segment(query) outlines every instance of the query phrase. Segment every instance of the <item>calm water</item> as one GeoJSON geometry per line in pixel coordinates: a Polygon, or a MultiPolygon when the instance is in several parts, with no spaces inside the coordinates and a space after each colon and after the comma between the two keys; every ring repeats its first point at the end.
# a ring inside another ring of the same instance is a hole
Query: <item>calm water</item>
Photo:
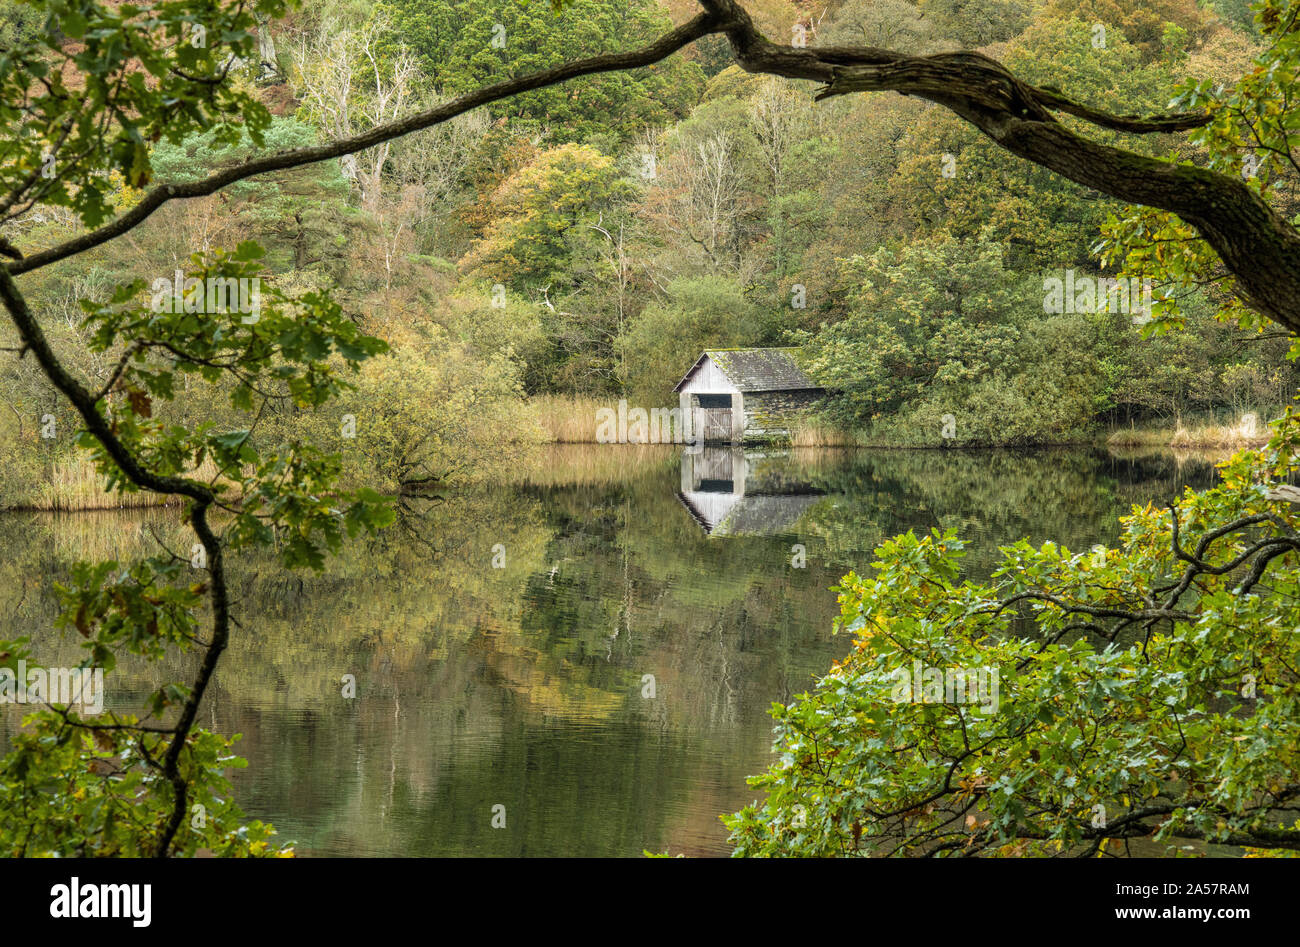
{"type": "MultiPolygon", "coordinates": [[[[848,646],[829,632],[836,601],[827,589],[849,568],[866,573],[874,544],[898,531],[956,527],[974,544],[967,564],[975,575],[988,572],[995,545],[1024,536],[1080,549],[1114,540],[1131,503],[1166,502],[1188,485],[1208,486],[1214,473],[1206,463],[1163,456],[1124,460],[1096,451],[753,454],[713,451],[693,458],[678,449],[601,446],[554,450],[508,483],[405,506],[400,522],[378,539],[353,545],[322,574],[285,573],[270,559],[239,562],[233,582],[241,622],[201,715],[205,725],[245,735],[239,750],[251,763],[235,782],[246,812],[272,822],[307,855],[639,855],[643,849],[713,855],[728,852],[719,816],[754,799],[744,780],[770,762],[769,704],[804,691],[848,646]],[[343,698],[341,677],[356,677],[356,698],[343,698]],[[506,828],[492,828],[493,806],[505,806],[506,828]],[[799,545],[807,567],[792,567],[799,545]]],[[[0,618],[6,635],[29,634],[46,664],[76,663],[76,646],[49,630],[57,606],[52,585],[77,558],[128,557],[153,551],[150,533],[189,544],[174,512],[142,514],[0,515],[0,618]]],[[[108,679],[109,707],[132,710],[161,669],[126,665],[108,679]]],[[[180,656],[166,667],[170,679],[187,678],[191,659],[180,656]]],[[[16,725],[17,708],[0,710],[0,737],[16,725]]]]}

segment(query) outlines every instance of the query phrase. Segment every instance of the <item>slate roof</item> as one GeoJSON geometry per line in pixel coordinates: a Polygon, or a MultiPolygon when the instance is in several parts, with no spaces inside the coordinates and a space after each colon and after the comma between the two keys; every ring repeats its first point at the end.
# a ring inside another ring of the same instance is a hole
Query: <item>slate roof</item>
{"type": "Polygon", "coordinates": [[[821,390],[820,386],[799,367],[794,356],[798,348],[765,348],[706,350],[675,387],[677,392],[708,357],[741,392],[796,390],[821,390]]]}

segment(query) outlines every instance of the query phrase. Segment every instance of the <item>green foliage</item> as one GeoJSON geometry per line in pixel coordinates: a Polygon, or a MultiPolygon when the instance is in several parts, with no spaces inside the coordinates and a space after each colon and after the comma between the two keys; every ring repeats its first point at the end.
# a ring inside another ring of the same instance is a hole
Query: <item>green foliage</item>
{"type": "Polygon", "coordinates": [[[1206,15],[1196,0],[1146,0],[1140,3],[1129,0],[1052,0],[1047,5],[1047,14],[1067,18],[1073,18],[1089,24],[1101,23],[1107,26],[1107,46],[1113,41],[1113,33],[1121,29],[1124,37],[1141,50],[1144,58],[1149,61],[1168,54],[1169,27],[1173,27],[1183,35],[1201,32],[1205,25],[1206,15]]]}
{"type": "MultiPolygon", "coordinates": [[[[491,82],[544,70],[575,59],[637,48],[670,30],[671,22],[659,5],[651,0],[570,0],[558,13],[545,3],[490,3],[483,0],[453,0],[430,5],[422,0],[389,0],[398,34],[416,53],[439,92],[450,95],[473,90],[491,82]]],[[[494,115],[510,118],[556,142],[586,141],[596,136],[625,142],[646,126],[660,125],[687,112],[703,84],[703,76],[697,65],[676,57],[646,69],[601,74],[521,95],[491,106],[494,115]]]]}
{"type": "Polygon", "coordinates": [[[631,185],[616,172],[613,159],[586,145],[562,145],[539,155],[535,160],[503,183],[492,200],[497,216],[474,251],[461,264],[468,272],[513,288],[565,287],[570,281],[570,231],[596,221],[601,210],[631,195],[631,185]]]}
{"type": "MultiPolygon", "coordinates": [[[[152,401],[174,399],[178,372],[195,374],[211,384],[228,375],[236,381],[228,396],[233,409],[252,415],[267,396],[268,386],[297,407],[317,407],[351,387],[339,369],[355,371],[362,361],[387,350],[386,342],[363,334],[326,293],[307,292],[290,299],[262,276],[261,247],[248,241],[233,252],[194,257],[182,306],[175,305],[174,286],[153,284],[147,307],[136,300],[145,287],[140,282],[121,286],[108,304],[85,303],[92,351],[108,351],[125,341],[121,370],[111,390],[120,399],[112,420],[118,441],[160,477],[181,475],[211,463],[216,471],[210,482],[217,496],[234,490],[241,501],[227,537],[231,548],[281,541],[284,565],[321,567],[324,549],[337,550],[344,534],[381,525],[391,516],[373,490],[348,496],[329,496],[339,462],[313,445],[296,440],[270,450],[258,450],[250,428],[215,433],[203,424],[190,429],[155,418],[152,401]],[[256,286],[255,310],[210,311],[216,285],[256,286]],[[160,351],[170,357],[166,362],[151,357],[160,351]]],[[[105,446],[86,431],[79,442],[92,453],[111,490],[135,491],[139,487],[123,474],[105,446]]]]}
{"type": "MultiPolygon", "coordinates": [[[[955,530],[897,536],[878,547],[871,577],[848,574],[837,589],[841,611],[836,630],[855,633],[854,650],[806,695],[773,709],[780,762],[750,782],[768,797],[726,818],[736,855],[1061,855],[1211,852],[1220,844],[1266,855],[1300,850],[1293,800],[1300,770],[1297,660],[1300,518],[1290,500],[1300,439],[1300,415],[1293,405],[1276,422],[1265,450],[1241,452],[1222,465],[1220,484],[1201,492],[1189,488],[1166,510],[1134,506],[1117,548],[1074,552],[1059,542],[1006,544],[989,579],[972,580],[961,568],[966,545],[955,530]],[[984,686],[967,691],[972,673],[984,686]]],[[[1148,334],[1148,361],[1129,364],[1143,376],[1113,387],[1130,355],[1114,344],[1117,322],[1104,314],[1094,322],[1106,392],[1093,396],[1184,403],[1189,396],[1211,397],[1215,387],[1259,383],[1232,363],[1204,323],[1209,305],[1197,286],[1231,290],[1213,256],[1182,222],[1168,215],[1132,209],[1111,220],[1102,262],[1123,261],[1127,271],[1175,285],[1181,299],[1163,307],[1148,334]]],[[[1278,39],[1253,74],[1231,92],[1192,83],[1171,105],[1210,109],[1216,120],[1193,136],[1214,167],[1230,169],[1256,133],[1271,163],[1253,184],[1265,195],[1290,150],[1289,79],[1294,17],[1279,4],[1264,6],[1260,20],[1278,39]]],[[[946,307],[915,291],[927,282],[912,271],[904,287],[871,300],[889,316],[919,294],[916,311],[946,307]]],[[[1265,321],[1236,302],[1220,315],[1244,328],[1262,330],[1265,321]]],[[[880,370],[859,397],[902,397],[880,370]]],[[[1148,17],[1125,22],[1132,39],[1150,38],[1148,17]]],[[[896,270],[878,266],[864,285],[873,288],[896,270]]],[[[1190,26],[1159,34],[1182,45],[1190,26]]],[[[1286,204],[1287,190],[1279,187],[1270,196],[1286,204]]]]}
{"type": "MultiPolygon", "coordinates": [[[[111,422],[115,443],[154,476],[192,478],[201,469],[212,471],[201,480],[217,497],[232,496],[222,543],[227,550],[275,546],[284,566],[322,568],[326,553],[338,550],[344,536],[382,527],[393,519],[387,499],[366,486],[350,493],[335,490],[339,459],[302,440],[261,448],[251,435],[271,394],[302,407],[318,406],[352,387],[340,374],[386,349],[386,343],[363,334],[327,294],[307,293],[290,298],[262,276],[261,247],[247,241],[234,251],[194,257],[177,305],[172,288],[135,282],[119,285],[107,303],[83,302],[90,351],[123,353],[95,407],[111,422]],[[233,377],[228,396],[233,409],[252,418],[250,426],[233,431],[168,424],[154,410],[178,396],[177,376],[189,374],[212,384],[233,377]],[[211,286],[257,286],[255,307],[229,307],[230,297],[214,297],[211,286]]],[[[115,716],[82,721],[62,707],[35,713],[2,766],[11,805],[0,805],[0,838],[17,852],[140,854],[162,839],[174,805],[173,786],[159,769],[172,733],[160,725],[190,698],[189,687],[166,683],[148,699],[149,715],[139,721],[115,716]],[[116,810],[135,805],[135,820],[127,827],[116,810]],[[52,773],[63,773],[61,782],[47,783],[52,773]]],[[[113,670],[122,651],[160,660],[171,649],[187,650],[198,635],[197,614],[212,590],[209,581],[193,581],[193,562],[170,553],[124,565],[113,561],[79,563],[60,592],[63,608],[56,625],[82,635],[88,653],[83,666],[113,670]]],[[[223,768],[237,764],[224,738],[194,728],[177,759],[189,803],[205,806],[212,825],[182,835],[174,851],[187,855],[202,847],[229,855],[267,851],[270,829],[255,822],[241,827],[239,810],[229,800],[223,768]]],[[[140,489],[102,440],[83,430],[77,442],[89,451],[110,490],[133,492],[140,489]]],[[[16,661],[16,644],[0,641],[0,650],[16,661]]]]}
{"type": "MultiPolygon", "coordinates": [[[[132,562],[81,562],[59,590],[62,609],[55,625],[79,635],[87,655],[80,666],[112,671],[123,653],[157,661],[202,641],[198,616],[210,608],[213,626],[204,648],[219,654],[230,624],[222,555],[244,548],[276,548],[283,566],[320,568],[344,538],[391,523],[389,501],[372,489],[338,490],[340,458],[300,439],[268,444],[254,435],[269,406],[318,407],[352,388],[345,376],[388,346],[362,331],[326,291],[287,292],[264,270],[262,246],[246,240],[233,249],[192,255],[179,280],[128,278],[95,294],[75,291],[80,316],[68,315],[84,357],[99,362],[98,376],[81,383],[84,427],[76,437],[112,492],[185,495],[201,555],[154,554],[132,562]],[[172,402],[189,399],[192,382],[225,396],[232,427],[208,419],[188,424],[172,402]],[[219,537],[207,519],[214,504],[222,513],[219,537]]],[[[282,0],[243,5],[205,0],[147,8],[49,0],[41,29],[0,50],[0,186],[7,218],[40,204],[67,207],[89,228],[136,200],[134,192],[161,174],[174,181],[272,143],[303,143],[302,129],[273,125],[267,108],[230,70],[255,54],[257,18],[284,13],[282,0]]],[[[17,854],[255,854],[272,850],[270,827],[247,822],[230,799],[225,769],[241,765],[226,739],[193,726],[196,702],[214,666],[209,661],[190,686],[167,682],[153,691],[139,720],[111,713],[85,718],[60,705],[30,714],[0,768],[0,847],[17,854]],[[192,804],[205,814],[181,828],[192,804]]],[[[28,347],[46,344],[40,329],[24,325],[20,307],[9,307],[28,347]]],[[[9,668],[27,656],[24,641],[3,641],[0,656],[9,668]]],[[[49,350],[39,358],[47,375],[68,370],[49,350]]],[[[267,199],[277,188],[251,185],[234,196],[267,199]]]]}
{"type": "Polygon", "coordinates": [[[163,138],[175,144],[194,132],[210,131],[217,141],[233,144],[247,133],[259,146],[271,116],[259,99],[244,85],[222,81],[230,57],[251,58],[257,53],[256,16],[280,17],[287,8],[286,0],[259,0],[249,5],[203,0],[144,7],[102,4],[89,0],[29,0],[46,14],[40,29],[0,48],[0,192],[8,195],[3,208],[9,210],[15,200],[71,207],[87,226],[97,226],[112,213],[106,199],[113,186],[110,170],[131,187],[142,187],[154,179],[149,146],[163,138]]]}
{"type": "Polygon", "coordinates": [[[809,372],[836,393],[824,409],[829,417],[847,427],[864,430],[869,438],[926,444],[1003,443],[1077,437],[1099,407],[1100,382],[1080,357],[1093,347],[1090,325],[1077,319],[1043,316],[1041,284],[1007,269],[998,244],[947,238],[846,261],[844,279],[855,287],[845,317],[814,334],[804,348],[809,372]]]}
{"type": "Polygon", "coordinates": [[[340,411],[295,412],[279,420],[285,434],[321,443],[343,443],[341,477],[343,483],[372,487],[388,492],[428,492],[479,478],[515,457],[525,444],[541,440],[541,432],[534,429],[524,413],[520,365],[507,345],[480,360],[452,341],[441,327],[434,325],[425,329],[393,336],[393,346],[386,356],[369,360],[356,375],[355,386],[340,402],[339,409],[350,414],[355,424],[355,436],[346,442],[340,439],[340,411]]]}
{"type": "Polygon", "coordinates": [[[991,582],[962,580],[963,543],[952,531],[919,537],[909,532],[879,546],[871,577],[849,574],[838,589],[841,610],[836,629],[855,633],[854,651],[808,694],[773,709],[780,762],[750,783],[768,797],[726,819],[737,855],[1033,855],[1122,852],[1124,840],[1149,839],[1169,851],[1200,842],[1300,849],[1300,832],[1285,810],[1300,767],[1295,595],[1300,587],[1295,557],[1297,516],[1290,504],[1269,499],[1269,483],[1289,474],[1300,439],[1297,415],[1288,413],[1265,452],[1241,454],[1223,466],[1223,485],[1200,493],[1188,489],[1173,511],[1134,507],[1118,549],[1075,553],[1055,543],[1006,545],[991,582]],[[928,669],[998,672],[997,700],[974,704],[951,691],[919,695],[898,687],[915,662],[928,669]]]}
{"type": "Polygon", "coordinates": [[[857,256],[846,264],[850,279],[861,288],[851,299],[849,315],[817,336],[809,350],[809,364],[819,381],[842,392],[841,411],[860,422],[911,404],[938,386],[963,387],[1008,366],[1021,332],[1017,315],[1032,297],[1003,266],[1001,249],[993,244],[966,244],[950,239],[943,242],[909,246],[897,254],[881,249],[868,260],[857,256]]]}
{"type": "Polygon", "coordinates": [[[1211,0],[1207,5],[1219,16],[1237,28],[1258,35],[1258,27],[1256,17],[1256,8],[1261,5],[1256,0],[1211,0]]]}
{"type": "MultiPolygon", "coordinates": [[[[942,230],[959,237],[983,236],[1005,245],[1009,265],[1024,270],[1058,265],[1080,267],[1091,265],[1096,234],[1108,210],[1119,206],[1034,164],[1019,160],[945,110],[932,109],[923,114],[906,135],[890,186],[922,234],[942,230]],[[945,154],[953,159],[945,176],[943,164],[945,154]]],[[[1181,72],[1169,64],[1143,65],[1139,52],[1117,29],[1109,34],[1104,48],[1093,48],[1090,24],[1080,21],[1038,20],[1011,42],[1003,59],[1009,68],[1030,82],[1062,89],[1077,100],[1100,104],[1119,113],[1144,114],[1161,110],[1181,72]]],[[[1135,136],[1123,141],[1115,134],[1089,128],[1090,139],[1143,150],[1149,146],[1135,136]]]]}
{"type": "MultiPolygon", "coordinates": [[[[258,177],[233,184],[223,191],[220,204],[223,220],[244,233],[255,232],[266,248],[266,266],[279,274],[318,268],[333,281],[342,281],[347,267],[339,232],[358,223],[355,211],[350,206],[349,185],[334,162],[313,165],[271,177],[258,177]]],[[[258,148],[247,137],[233,144],[221,142],[213,131],[191,136],[178,143],[160,142],[151,151],[152,165],[159,181],[181,183],[199,179],[214,171],[250,158],[258,148]]],[[[317,129],[294,119],[275,118],[263,133],[264,149],[274,152],[317,144],[317,129]]]]}
{"type": "Polygon", "coordinates": [[[5,48],[32,41],[39,31],[41,18],[39,11],[33,6],[20,0],[0,0],[0,48],[5,48]]]}
{"type": "Polygon", "coordinates": [[[916,4],[924,18],[933,20],[936,34],[968,48],[973,48],[1009,39],[1020,33],[1029,22],[1032,5],[1024,0],[976,0],[972,2],[960,2],[956,0],[921,0],[916,4]]]}
{"type": "MultiPolygon", "coordinates": [[[[385,493],[465,479],[535,435],[520,413],[521,391],[622,389],[658,403],[702,348],[781,343],[790,329],[807,331],[814,368],[839,390],[834,419],[895,443],[936,443],[951,413],[957,444],[1070,439],[1106,414],[1175,415],[1186,408],[1245,407],[1290,383],[1268,342],[1243,355],[1232,329],[1211,325],[1206,311],[1232,288],[1209,252],[1176,217],[1120,209],[1004,154],[942,110],[882,96],[811,105],[810,85],[737,75],[717,38],[645,70],[599,74],[493,104],[491,129],[466,124],[460,139],[410,139],[379,158],[361,208],[335,162],[248,181],[154,219],[122,243],[24,277],[24,286],[62,363],[84,380],[117,447],[83,431],[78,440],[117,495],[140,492],[122,457],[183,490],[210,491],[222,549],[320,570],[344,539],[390,522],[385,493]],[[1049,267],[1089,265],[1095,227],[1113,211],[1104,260],[1164,281],[1209,283],[1212,291],[1167,307],[1145,341],[1115,317],[1042,316],[1038,280],[1049,267]],[[169,260],[193,280],[257,281],[258,313],[209,310],[196,293],[169,310],[139,260],[169,260]],[[339,412],[355,416],[358,438],[340,443],[339,412]],[[188,253],[253,236],[265,246],[188,253]],[[504,307],[486,302],[496,282],[509,290],[504,307]],[[789,306],[795,283],[807,291],[808,309],[789,306]],[[940,173],[945,154],[955,157],[956,177],[940,173]]],[[[188,181],[253,153],[297,147],[338,132],[320,110],[276,121],[250,82],[259,22],[285,12],[285,0],[191,0],[151,7],[72,0],[0,3],[0,212],[38,246],[130,209],[150,183],[188,181]]],[[[1254,153],[1259,193],[1290,208],[1296,47],[1291,2],[1267,0],[1259,21],[1270,43],[1252,74],[1225,91],[1208,82],[1172,89],[1208,29],[1190,0],[1166,0],[1152,11],[1106,0],[1035,5],[999,0],[964,6],[925,0],[918,5],[837,4],[822,36],[860,43],[871,30],[917,49],[1008,41],[1006,62],[1021,75],[1118,112],[1209,107],[1215,121],[1192,136],[1193,158],[1229,170],[1254,153]],[[1093,21],[1112,26],[1104,50],[1090,43],[1093,21]]],[[[26,853],[147,854],[166,834],[173,787],[162,778],[165,729],[193,696],[183,684],[152,688],[143,718],[83,721],[61,708],[35,715],[0,768],[0,847],[26,853]]],[[[331,3],[353,20],[392,15],[379,72],[399,41],[413,49],[430,78],[421,102],[585,56],[640,46],[669,27],[668,13],[652,0],[507,3],[394,1],[383,9],[331,3]]],[[[218,592],[176,554],[80,563],[61,591],[61,628],[80,637],[90,663],[112,668],[121,653],[156,659],[191,647],[218,592]]],[[[210,827],[180,832],[172,851],[269,852],[269,827],[240,828],[223,770],[237,764],[223,738],[191,728],[177,757],[187,797],[208,807],[210,827]]],[[[31,501],[12,481],[37,481],[72,454],[38,444],[27,420],[53,405],[54,392],[27,360],[5,360],[0,448],[7,458],[0,503],[31,501]]],[[[891,544],[885,554],[955,593],[952,539],[891,544]]],[[[975,659],[960,635],[942,644],[901,604],[891,602],[901,629],[944,658],[975,659]]],[[[1020,548],[1008,561],[1067,585],[1074,565],[1020,548]]],[[[776,0],[749,6],[779,43],[796,8],[776,0]]],[[[1060,676],[1084,652],[1067,640],[1044,651],[1043,674],[1060,676]]],[[[996,655],[1019,662],[1028,655],[997,621],[996,655]]],[[[842,808],[825,810],[826,846],[841,845],[844,831],[842,808]]],[[[346,105],[374,125],[369,95],[353,89],[346,105]]],[[[1041,715],[1046,693],[1027,677],[1029,709],[1041,715]]],[[[1,642],[0,662],[26,655],[23,642],[1,642]]],[[[1228,515],[1208,499],[1197,529],[1228,515]]],[[[1240,307],[1230,317],[1252,332],[1261,322],[1240,307]]],[[[984,597],[1013,588],[1009,572],[987,586],[984,597]]],[[[1156,695],[1170,694],[1166,678],[1142,677],[1156,695]]],[[[1097,675],[1146,672],[1101,663],[1097,675]]],[[[1020,816],[1004,810],[994,835],[1020,816]]],[[[1152,551],[1141,567],[1169,566],[1152,551]]],[[[899,786],[923,785],[917,768],[899,786]]]]}
{"type": "Polygon", "coordinates": [[[620,341],[620,348],[629,366],[628,388],[651,405],[675,403],[671,389],[704,349],[744,347],[758,342],[763,336],[762,315],[758,307],[744,297],[743,290],[732,281],[717,277],[680,278],[667,285],[666,299],[646,306],[620,341]]]}
{"type": "MultiPolygon", "coordinates": [[[[1300,33],[1295,20],[1300,7],[1294,0],[1268,0],[1258,6],[1257,17],[1268,43],[1254,60],[1254,68],[1231,88],[1205,80],[1184,82],[1167,105],[1172,109],[1206,110],[1213,120],[1189,134],[1190,141],[1200,149],[1197,164],[1228,174],[1240,175],[1252,189],[1290,215],[1296,214],[1296,149],[1300,142],[1300,115],[1291,94],[1300,73],[1300,33]]],[[[1223,268],[1216,253],[1178,216],[1145,208],[1129,207],[1108,217],[1101,246],[1103,261],[1120,263],[1126,273],[1149,278],[1159,283],[1196,284],[1212,287],[1222,307],[1221,318],[1246,330],[1261,331],[1265,320],[1234,295],[1235,281],[1223,268]]],[[[1160,333],[1186,325],[1176,296],[1160,311],[1151,331],[1160,333]]]]}
{"type": "MultiPolygon", "coordinates": [[[[165,740],[157,734],[128,735],[135,718],[119,717],[115,722],[125,729],[79,729],[74,715],[65,720],[57,713],[43,712],[28,716],[0,770],[0,848],[8,857],[148,857],[155,853],[171,813],[171,789],[157,772],[158,760],[166,750],[165,740]]],[[[198,728],[187,743],[182,773],[190,789],[191,815],[173,850],[176,855],[192,856],[201,851],[225,857],[292,856],[293,848],[276,845],[274,829],[258,820],[248,820],[232,798],[228,771],[247,765],[230,751],[235,741],[198,728]]]]}

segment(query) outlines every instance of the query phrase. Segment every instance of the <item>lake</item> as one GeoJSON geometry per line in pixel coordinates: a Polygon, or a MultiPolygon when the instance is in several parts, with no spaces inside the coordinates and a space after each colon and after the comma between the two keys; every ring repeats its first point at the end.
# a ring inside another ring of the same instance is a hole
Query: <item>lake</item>
{"type": "MultiPolygon", "coordinates": [[[[231,579],[238,626],[199,716],[209,728],[244,734],[238,750],[251,764],[234,781],[246,813],[270,821],[306,855],[638,856],[643,850],[718,856],[729,851],[719,818],[756,798],[744,781],[771,760],[769,705],[805,691],[850,645],[830,632],[837,605],[829,588],[849,569],[867,574],[874,545],[899,531],[955,527],[972,545],[966,564],[974,577],[987,576],[997,544],[1025,537],[1081,550],[1115,540],[1131,504],[1166,503],[1188,486],[1208,487],[1216,474],[1205,460],[1164,454],[1121,458],[1102,450],[749,452],[620,445],[549,447],[491,483],[433,498],[403,501],[399,522],[375,539],[353,543],[320,574],[286,572],[269,556],[234,560],[231,579]]],[[[53,632],[57,581],[77,558],[129,558],[156,551],[155,537],[182,551],[192,542],[174,510],[68,515],[0,513],[0,614],[5,636],[30,635],[38,658],[49,664],[77,664],[78,644],[53,632]]],[[[194,656],[178,655],[161,668],[124,661],[107,681],[109,708],[134,711],[153,681],[187,679],[194,656]]],[[[0,738],[13,731],[20,708],[0,709],[0,738]]]]}

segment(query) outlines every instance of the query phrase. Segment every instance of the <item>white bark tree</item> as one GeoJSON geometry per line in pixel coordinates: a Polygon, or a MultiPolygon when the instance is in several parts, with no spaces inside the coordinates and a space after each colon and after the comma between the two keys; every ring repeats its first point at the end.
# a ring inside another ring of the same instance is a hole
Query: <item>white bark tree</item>
{"type": "MultiPolygon", "coordinates": [[[[397,46],[395,55],[388,52],[392,28],[385,15],[378,15],[356,29],[347,28],[335,20],[323,20],[314,31],[299,34],[295,43],[295,91],[313,119],[333,138],[348,137],[389,122],[406,113],[414,101],[422,76],[413,55],[404,46],[397,46]]],[[[382,176],[393,150],[394,142],[386,141],[340,160],[344,175],[358,187],[364,208],[377,211],[381,195],[382,176]]]]}

